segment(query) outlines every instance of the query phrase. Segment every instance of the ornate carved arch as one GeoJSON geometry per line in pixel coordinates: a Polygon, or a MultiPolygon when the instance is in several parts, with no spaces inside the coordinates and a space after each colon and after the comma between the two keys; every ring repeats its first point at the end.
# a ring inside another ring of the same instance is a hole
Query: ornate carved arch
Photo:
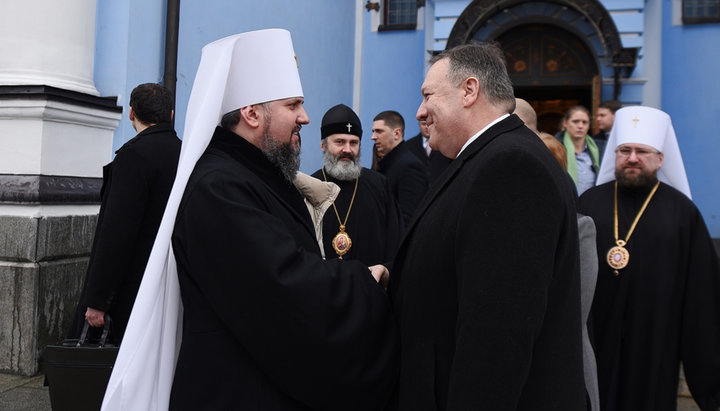
{"type": "Polygon", "coordinates": [[[613,68],[615,81],[615,99],[620,94],[620,76],[628,77],[637,64],[637,48],[623,48],[617,28],[611,16],[598,0],[545,0],[537,2],[531,2],[520,0],[473,0],[458,18],[449,36],[446,48],[468,43],[479,36],[491,40],[493,36],[502,33],[503,25],[510,26],[530,22],[549,23],[568,28],[577,27],[576,31],[584,36],[588,44],[595,48],[598,57],[605,60],[606,65],[613,68]],[[581,17],[568,19],[563,17],[569,13],[581,17]]]}

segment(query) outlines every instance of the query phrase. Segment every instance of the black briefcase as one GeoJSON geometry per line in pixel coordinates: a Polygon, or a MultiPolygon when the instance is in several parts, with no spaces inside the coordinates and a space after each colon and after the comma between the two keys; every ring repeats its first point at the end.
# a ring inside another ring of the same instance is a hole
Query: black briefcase
{"type": "Polygon", "coordinates": [[[111,320],[107,315],[100,340],[91,341],[87,340],[88,329],[89,325],[85,323],[80,339],[67,339],[58,345],[47,345],[40,358],[42,370],[46,377],[46,383],[49,387],[50,400],[53,411],[96,411],[100,410],[103,398],[118,351],[119,347],[106,343],[111,326],[111,320]]]}

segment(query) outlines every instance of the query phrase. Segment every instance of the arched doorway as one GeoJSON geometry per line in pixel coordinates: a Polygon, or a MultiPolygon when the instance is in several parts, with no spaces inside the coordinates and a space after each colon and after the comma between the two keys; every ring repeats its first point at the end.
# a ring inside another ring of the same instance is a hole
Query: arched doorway
{"type": "Polygon", "coordinates": [[[557,131],[560,118],[569,107],[576,104],[586,105],[594,114],[601,98],[601,84],[603,79],[613,79],[613,93],[604,98],[617,98],[620,92],[621,78],[629,76],[637,62],[637,48],[623,48],[618,31],[610,15],[598,0],[555,0],[533,1],[503,0],[473,0],[457,19],[448,38],[446,48],[475,41],[498,41],[506,52],[510,74],[516,88],[516,95],[529,101],[539,114],[539,126],[543,131],[552,132],[557,131]]]}
{"type": "Polygon", "coordinates": [[[544,24],[527,24],[512,28],[495,39],[505,52],[509,73],[515,89],[515,95],[528,101],[536,111],[538,118],[538,129],[553,134],[559,130],[562,116],[571,106],[582,105],[590,109],[598,103],[593,96],[597,95],[596,90],[600,80],[594,54],[583,42],[572,33],[556,26],[544,24]]]}

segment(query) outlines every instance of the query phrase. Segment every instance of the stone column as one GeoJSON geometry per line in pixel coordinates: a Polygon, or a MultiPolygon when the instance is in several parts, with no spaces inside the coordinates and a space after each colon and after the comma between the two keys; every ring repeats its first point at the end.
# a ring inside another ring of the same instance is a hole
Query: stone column
{"type": "Polygon", "coordinates": [[[84,277],[97,218],[99,191],[102,181],[102,166],[111,160],[113,136],[122,114],[122,108],[117,106],[115,97],[99,97],[92,78],[93,71],[96,0],[27,0],[0,2],[0,371],[29,375],[37,374],[39,354],[46,344],[61,341],[67,332],[84,277]]]}
{"type": "Polygon", "coordinates": [[[62,1],[42,0],[24,0],[22,1],[3,1],[0,5],[0,84],[11,85],[47,85],[97,96],[98,92],[95,88],[93,80],[95,33],[96,0],[66,0],[62,1]]]}

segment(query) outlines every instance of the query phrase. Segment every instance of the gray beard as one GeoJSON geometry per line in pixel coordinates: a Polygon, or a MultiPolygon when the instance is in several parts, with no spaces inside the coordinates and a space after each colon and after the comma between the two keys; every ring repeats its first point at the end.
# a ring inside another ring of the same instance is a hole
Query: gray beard
{"type": "Polygon", "coordinates": [[[360,176],[362,169],[360,162],[360,157],[359,153],[352,162],[340,161],[338,157],[334,156],[326,149],[323,156],[324,164],[324,168],[327,174],[340,181],[352,181],[360,176]]]}

